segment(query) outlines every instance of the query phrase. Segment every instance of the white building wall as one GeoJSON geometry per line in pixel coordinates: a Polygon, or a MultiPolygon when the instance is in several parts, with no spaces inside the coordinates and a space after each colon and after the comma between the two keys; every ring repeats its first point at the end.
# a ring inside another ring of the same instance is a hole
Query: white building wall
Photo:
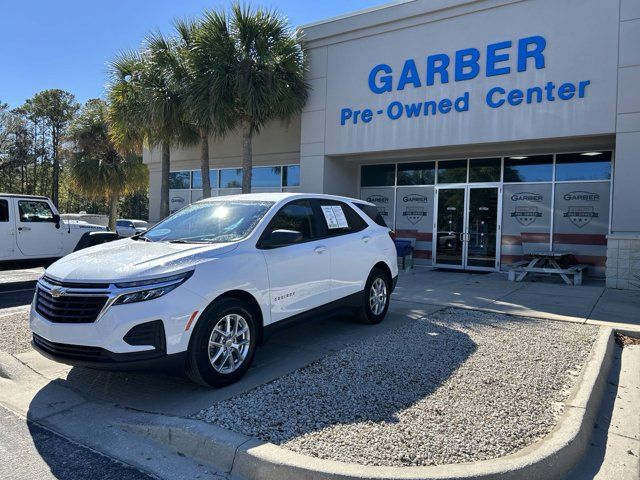
{"type": "Polygon", "coordinates": [[[640,289],[640,194],[638,188],[640,184],[640,0],[622,0],[620,14],[620,42],[618,76],[618,91],[616,133],[616,158],[613,182],[611,233],[608,238],[607,259],[607,287],[640,289]]]}

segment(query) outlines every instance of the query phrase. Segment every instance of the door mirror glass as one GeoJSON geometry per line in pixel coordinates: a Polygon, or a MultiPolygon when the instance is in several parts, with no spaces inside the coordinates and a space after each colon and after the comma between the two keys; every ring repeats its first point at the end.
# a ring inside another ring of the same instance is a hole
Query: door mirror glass
{"type": "Polygon", "coordinates": [[[268,240],[266,246],[272,248],[284,246],[302,242],[303,238],[303,234],[299,231],[293,230],[278,229],[271,232],[268,240]]]}

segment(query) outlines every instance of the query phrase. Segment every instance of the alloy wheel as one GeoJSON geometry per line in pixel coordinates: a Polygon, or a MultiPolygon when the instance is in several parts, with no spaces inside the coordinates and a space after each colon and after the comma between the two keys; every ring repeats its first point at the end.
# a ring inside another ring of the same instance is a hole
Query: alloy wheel
{"type": "Polygon", "coordinates": [[[371,311],[376,316],[381,314],[384,310],[386,306],[388,294],[386,284],[382,278],[378,277],[374,281],[371,286],[369,297],[369,303],[371,311]]]}
{"type": "Polygon", "coordinates": [[[210,363],[216,371],[222,374],[228,374],[233,372],[239,368],[243,363],[248,355],[250,344],[250,330],[247,321],[242,315],[236,314],[228,314],[218,320],[210,336],[208,344],[208,354],[210,363]]]}

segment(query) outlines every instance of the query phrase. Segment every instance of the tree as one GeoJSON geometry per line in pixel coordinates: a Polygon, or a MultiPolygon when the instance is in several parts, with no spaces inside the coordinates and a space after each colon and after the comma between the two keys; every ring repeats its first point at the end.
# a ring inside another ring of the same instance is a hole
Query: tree
{"type": "Polygon", "coordinates": [[[72,154],[69,164],[70,179],[80,192],[88,197],[96,199],[106,199],[109,203],[109,228],[115,231],[115,224],[118,213],[118,205],[121,196],[144,187],[148,181],[148,173],[139,156],[134,154],[123,154],[118,150],[110,132],[109,112],[105,101],[98,99],[93,99],[86,102],[81,111],[69,128],[69,138],[72,144],[72,154]]]}
{"type": "Polygon", "coordinates": [[[308,68],[301,32],[292,31],[286,19],[276,11],[242,6],[234,4],[229,16],[222,11],[208,11],[194,34],[194,50],[206,66],[204,79],[199,88],[199,93],[204,96],[211,95],[212,101],[201,104],[210,107],[210,116],[219,124],[229,128],[231,121],[242,132],[242,165],[243,171],[242,192],[251,192],[252,155],[252,139],[268,122],[278,119],[285,121],[300,113],[307,99],[309,86],[303,78],[308,68]]]}
{"type": "Polygon", "coordinates": [[[169,187],[170,155],[171,145],[183,145],[192,143],[198,138],[196,132],[187,120],[186,109],[181,86],[176,80],[173,70],[175,58],[175,42],[166,39],[159,33],[148,34],[142,53],[126,52],[118,55],[110,64],[110,82],[107,95],[110,107],[109,115],[112,123],[113,140],[117,148],[123,152],[140,151],[144,143],[151,148],[161,145],[161,196],[160,217],[163,218],[169,215],[169,187]]]}
{"type": "Polygon", "coordinates": [[[53,165],[51,199],[54,204],[58,207],[59,193],[60,159],[59,157],[60,142],[63,137],[68,126],[79,107],[72,94],[63,90],[57,89],[51,89],[37,93],[31,100],[31,107],[35,115],[44,119],[48,128],[50,129],[53,165]]]}

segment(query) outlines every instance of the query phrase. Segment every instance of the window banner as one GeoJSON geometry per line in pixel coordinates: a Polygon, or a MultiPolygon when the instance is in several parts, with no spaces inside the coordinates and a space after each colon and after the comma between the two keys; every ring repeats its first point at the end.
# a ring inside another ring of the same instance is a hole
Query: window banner
{"type": "Polygon", "coordinates": [[[375,204],[390,229],[395,229],[394,213],[395,209],[394,187],[373,187],[371,188],[361,188],[360,193],[360,198],[371,203],[375,204]]]}
{"type": "Polygon", "coordinates": [[[169,209],[171,214],[186,206],[191,202],[190,194],[190,190],[169,189],[169,209]]]}
{"type": "Polygon", "coordinates": [[[432,246],[434,199],[434,186],[408,186],[397,188],[396,197],[395,225],[396,237],[400,239],[411,239],[414,249],[414,260],[415,264],[432,265],[432,246]]]}
{"type": "Polygon", "coordinates": [[[505,184],[503,191],[501,252],[501,265],[504,267],[516,261],[523,259],[525,255],[534,251],[549,250],[550,242],[552,186],[549,182],[545,184],[505,184]]]}
{"type": "Polygon", "coordinates": [[[554,250],[571,252],[576,263],[592,265],[603,273],[606,260],[607,241],[606,237],[609,223],[609,197],[610,186],[609,182],[574,182],[556,184],[554,222],[554,250]]]}

